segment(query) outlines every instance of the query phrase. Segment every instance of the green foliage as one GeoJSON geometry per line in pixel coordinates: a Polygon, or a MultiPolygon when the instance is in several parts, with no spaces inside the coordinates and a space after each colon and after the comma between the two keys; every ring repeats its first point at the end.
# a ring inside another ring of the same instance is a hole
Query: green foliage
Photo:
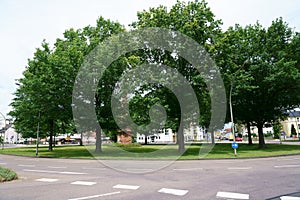
{"type": "Polygon", "coordinates": [[[291,134],[292,136],[296,136],[297,134],[297,132],[295,128],[294,124],[292,124],[291,129],[291,134]]]}
{"type": "Polygon", "coordinates": [[[280,137],[281,131],[283,127],[281,123],[279,121],[275,121],[273,124],[274,138],[275,139],[279,139],[280,137]]]}
{"type": "Polygon", "coordinates": [[[10,181],[18,179],[18,175],[12,170],[7,168],[0,167],[0,182],[10,181]]]}
{"type": "Polygon", "coordinates": [[[223,74],[229,97],[230,88],[233,89],[232,97],[233,111],[235,119],[246,123],[250,123],[256,125],[259,131],[259,144],[262,149],[265,145],[262,128],[265,123],[272,123],[283,117],[285,111],[290,108],[299,105],[300,97],[298,94],[300,87],[299,79],[300,75],[299,67],[296,66],[297,59],[289,54],[291,50],[291,43],[296,42],[295,39],[297,35],[293,33],[291,28],[280,18],[273,21],[270,27],[265,28],[258,23],[244,27],[237,25],[228,29],[222,35],[218,40],[214,48],[216,49],[214,56],[223,74]]]}

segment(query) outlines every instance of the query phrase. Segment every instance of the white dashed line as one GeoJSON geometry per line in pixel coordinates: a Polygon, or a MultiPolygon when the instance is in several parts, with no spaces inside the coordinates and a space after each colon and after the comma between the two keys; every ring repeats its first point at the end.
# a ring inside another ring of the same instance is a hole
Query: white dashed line
{"type": "Polygon", "coordinates": [[[64,169],[68,167],[56,166],[48,166],[48,168],[59,169],[64,169]]]}
{"type": "Polygon", "coordinates": [[[120,191],[116,192],[115,192],[103,194],[96,195],[83,197],[77,198],[73,198],[68,200],[83,200],[96,198],[101,197],[108,196],[121,193],[120,191]]]}
{"type": "Polygon", "coordinates": [[[58,179],[44,178],[39,178],[41,179],[36,179],[36,181],[43,182],[54,182],[58,181],[58,179]]]}
{"type": "Polygon", "coordinates": [[[245,170],[252,169],[252,167],[231,167],[226,169],[230,170],[245,170]]]}
{"type": "Polygon", "coordinates": [[[300,200],[300,197],[284,196],[280,197],[281,200],[300,200]]]}
{"type": "Polygon", "coordinates": [[[35,167],[35,165],[26,165],[20,164],[17,166],[24,167],[35,167]]]}
{"type": "Polygon", "coordinates": [[[203,168],[180,168],[176,169],[172,169],[175,171],[192,171],[203,170],[203,168]]]}
{"type": "Polygon", "coordinates": [[[30,172],[46,173],[62,174],[77,175],[84,175],[88,173],[75,172],[61,171],[57,171],[41,170],[37,170],[23,169],[23,171],[30,172]]]}
{"type": "Polygon", "coordinates": [[[218,192],[216,196],[219,197],[223,198],[236,199],[249,199],[249,194],[234,193],[228,192],[218,192]]]}
{"type": "Polygon", "coordinates": [[[276,168],[293,168],[300,167],[300,165],[283,165],[279,166],[273,166],[276,168]]]}
{"type": "Polygon", "coordinates": [[[7,163],[0,163],[0,165],[7,165],[7,163]]]}
{"type": "Polygon", "coordinates": [[[125,189],[136,190],[141,186],[130,185],[126,185],[118,184],[114,186],[113,187],[113,188],[118,189],[125,189]]]}
{"type": "Polygon", "coordinates": [[[158,191],[158,192],[162,193],[175,195],[178,196],[183,196],[188,193],[188,190],[171,189],[169,189],[171,188],[163,188],[158,191]]]}
{"type": "Polygon", "coordinates": [[[86,167],[82,167],[82,169],[87,170],[106,170],[107,168],[100,167],[98,168],[92,168],[86,167]]]}
{"type": "Polygon", "coordinates": [[[97,184],[95,183],[97,182],[93,182],[81,181],[77,181],[70,183],[73,185],[84,185],[89,186],[97,184]]]}

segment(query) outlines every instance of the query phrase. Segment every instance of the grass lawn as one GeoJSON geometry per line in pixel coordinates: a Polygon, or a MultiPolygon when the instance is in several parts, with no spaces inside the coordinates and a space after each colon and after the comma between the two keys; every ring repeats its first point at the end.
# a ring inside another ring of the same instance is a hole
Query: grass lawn
{"type": "MultiPolygon", "coordinates": [[[[199,155],[199,150],[211,147],[209,145],[193,144],[189,146],[184,154],[180,156],[177,150],[177,145],[143,145],[141,146],[133,145],[117,147],[116,145],[103,145],[103,152],[98,154],[94,153],[95,146],[58,146],[54,147],[52,152],[48,152],[48,147],[39,147],[39,156],[42,157],[65,158],[83,158],[94,159],[95,157],[98,159],[177,159],[175,158],[184,159],[199,159],[203,158],[208,159],[227,158],[241,158],[260,157],[284,155],[295,154],[300,154],[300,145],[267,144],[267,148],[263,149],[258,149],[258,145],[254,145],[250,146],[246,144],[239,144],[236,157],[234,155],[233,150],[230,143],[224,143],[220,144],[216,144],[207,155],[199,155]]],[[[35,146],[28,146],[30,147],[8,148],[0,150],[0,154],[9,154],[35,157],[35,146]]]]}

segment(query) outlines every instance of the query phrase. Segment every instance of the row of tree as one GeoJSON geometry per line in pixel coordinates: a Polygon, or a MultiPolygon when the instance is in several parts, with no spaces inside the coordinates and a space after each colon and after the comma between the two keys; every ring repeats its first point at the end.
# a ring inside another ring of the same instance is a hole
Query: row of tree
{"type": "MultiPolygon", "coordinates": [[[[221,30],[222,20],[217,20],[205,1],[196,1],[187,3],[179,1],[168,10],[164,5],[137,13],[138,20],[130,25],[135,30],[151,27],[158,27],[180,32],[188,36],[202,45],[215,61],[221,72],[227,92],[227,98],[232,97],[234,118],[237,122],[248,125],[250,134],[250,126],[257,126],[259,135],[259,144],[261,148],[265,147],[263,132],[263,124],[268,123],[274,123],[284,117],[285,110],[299,106],[300,102],[300,97],[298,93],[300,88],[300,34],[292,30],[281,18],[274,20],[270,26],[266,28],[258,23],[244,27],[236,25],[225,31],[221,30]]],[[[87,55],[91,53],[96,46],[113,35],[127,32],[121,24],[100,17],[97,21],[96,26],[88,26],[78,30],[70,29],[64,32],[64,38],[56,40],[53,49],[44,41],[39,49],[37,47],[34,57],[30,59],[21,79],[17,81],[18,88],[15,94],[15,98],[11,104],[14,109],[9,113],[14,119],[14,125],[17,131],[25,137],[36,137],[36,125],[40,123],[40,129],[43,137],[50,136],[49,145],[49,150],[52,150],[52,136],[58,133],[72,133],[76,132],[72,111],[72,94],[77,74],[87,55]]],[[[101,152],[101,130],[110,135],[115,134],[119,128],[114,119],[111,107],[111,100],[116,92],[120,78],[124,72],[129,72],[137,66],[144,64],[155,63],[157,67],[164,65],[177,70],[189,81],[197,97],[201,113],[198,124],[204,127],[208,127],[211,119],[211,95],[205,83],[204,79],[194,66],[181,57],[174,56],[174,52],[170,52],[160,49],[149,49],[146,44],[144,48],[121,56],[111,64],[97,84],[95,102],[91,102],[95,107],[97,119],[102,128],[96,130],[98,139],[96,150],[101,152]]],[[[130,116],[136,124],[145,128],[150,122],[149,109],[154,105],[159,104],[163,106],[168,116],[164,126],[172,128],[176,132],[180,132],[181,112],[181,106],[176,97],[169,89],[159,84],[151,84],[138,87],[129,99],[130,116]]],[[[184,146],[180,145],[180,151],[184,151],[184,146]]]]}

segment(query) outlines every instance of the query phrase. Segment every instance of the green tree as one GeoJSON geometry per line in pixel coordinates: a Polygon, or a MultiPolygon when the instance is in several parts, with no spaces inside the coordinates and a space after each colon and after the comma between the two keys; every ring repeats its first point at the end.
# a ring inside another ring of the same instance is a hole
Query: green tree
{"type": "Polygon", "coordinates": [[[296,136],[297,134],[297,132],[295,128],[294,124],[292,124],[291,129],[291,136],[296,136]]]}
{"type": "Polygon", "coordinates": [[[263,130],[264,123],[271,123],[283,117],[285,111],[300,104],[298,92],[300,88],[298,80],[300,76],[299,70],[296,66],[296,61],[292,59],[287,55],[290,50],[290,44],[294,36],[291,30],[285,22],[280,18],[273,21],[271,27],[263,28],[258,22],[254,25],[249,25],[244,28],[238,25],[230,28],[226,31],[215,46],[216,50],[216,60],[222,71],[227,87],[227,91],[233,88],[232,96],[233,108],[235,120],[239,120],[246,124],[248,123],[258,127],[259,143],[259,147],[264,149],[265,145],[263,130]]]}
{"type": "MultiPolygon", "coordinates": [[[[211,46],[215,41],[215,36],[221,33],[220,25],[222,21],[218,20],[215,20],[215,16],[207,5],[207,3],[203,1],[188,2],[188,3],[178,1],[168,11],[167,7],[161,6],[155,8],[151,8],[147,11],[138,12],[138,21],[133,23],[132,24],[133,28],[140,29],[150,27],[158,27],[180,32],[190,37],[196,41],[208,51],[210,51],[211,46]]],[[[147,49],[142,57],[144,61],[166,65],[178,70],[190,83],[195,91],[198,98],[202,113],[201,116],[200,125],[204,126],[208,126],[210,119],[210,105],[209,94],[203,80],[203,78],[197,71],[195,67],[179,56],[177,57],[172,56],[172,52],[156,49],[157,50],[147,49]]],[[[179,125],[181,118],[179,105],[173,101],[175,97],[170,94],[167,98],[172,100],[173,102],[170,101],[166,104],[168,112],[171,116],[168,115],[168,124],[173,126],[171,128],[177,132],[177,141],[179,145],[179,152],[183,152],[184,150],[183,130],[179,130],[179,125]]],[[[164,92],[156,93],[161,100],[167,93],[165,89],[164,92]]],[[[151,91],[153,86],[149,86],[148,88],[143,88],[144,90],[151,91]]],[[[163,91],[161,87],[156,87],[155,89],[163,91]]],[[[188,49],[183,50],[188,52],[188,49]]]]}

